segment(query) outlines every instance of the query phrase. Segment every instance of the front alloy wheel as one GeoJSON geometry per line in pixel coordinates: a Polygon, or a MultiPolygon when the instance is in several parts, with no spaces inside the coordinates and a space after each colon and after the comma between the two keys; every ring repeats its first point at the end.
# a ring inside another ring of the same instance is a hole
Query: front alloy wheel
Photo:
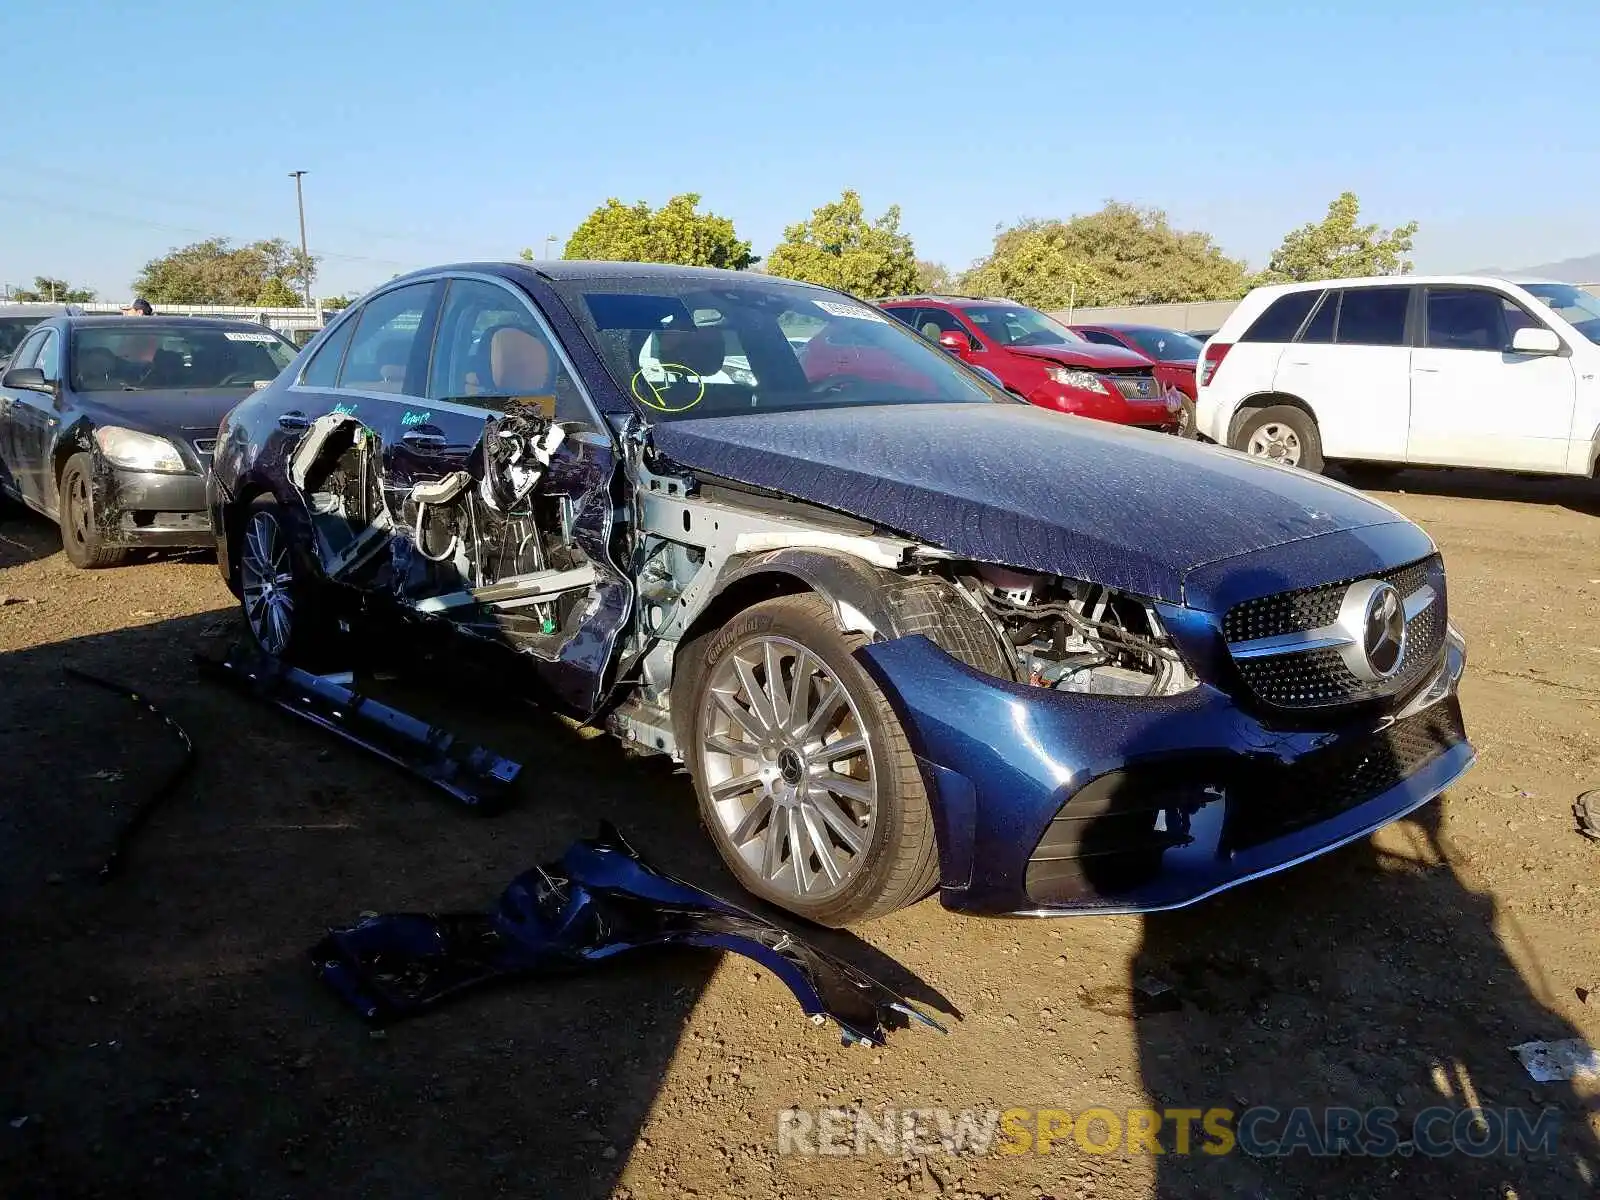
{"type": "Polygon", "coordinates": [[[240,561],[240,582],[244,612],[252,635],[263,651],[277,657],[285,656],[291,644],[294,626],[293,574],[288,540],[274,510],[260,506],[252,512],[244,528],[240,561]]]}
{"type": "Polygon", "coordinates": [[[905,735],[881,691],[852,655],[866,639],[840,630],[828,600],[808,592],[768,600],[739,613],[721,629],[695,640],[681,652],[673,689],[674,707],[682,703],[685,756],[695,781],[703,820],[725,863],[747,890],[820,924],[841,925],[867,920],[919,900],[933,888],[938,872],[937,849],[925,786],[905,735]]]}
{"type": "Polygon", "coordinates": [[[876,774],[858,706],[824,664],[806,647],[783,635],[755,634],[734,645],[719,661],[703,694],[700,722],[702,759],[710,802],[724,838],[766,887],[790,899],[822,901],[838,895],[861,868],[877,814],[876,774]]]}

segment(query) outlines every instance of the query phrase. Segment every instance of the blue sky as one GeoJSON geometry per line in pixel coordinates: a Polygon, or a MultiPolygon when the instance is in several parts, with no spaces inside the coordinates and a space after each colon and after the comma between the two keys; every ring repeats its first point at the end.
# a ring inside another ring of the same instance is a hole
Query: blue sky
{"type": "Polygon", "coordinates": [[[1177,225],[1211,231],[1228,251],[1260,264],[1287,229],[1319,216],[1339,190],[1356,190],[1368,220],[1422,222],[1415,258],[1423,271],[1523,265],[1600,252],[1600,124],[1594,120],[1600,4],[1340,3],[1309,12],[1284,3],[976,6],[961,4],[698,2],[546,4],[487,0],[448,5],[417,0],[229,3],[82,0],[66,7],[14,2],[0,10],[0,42],[8,51],[0,204],[0,283],[58,274],[120,300],[143,261],[205,235],[297,238],[292,169],[304,169],[311,251],[325,256],[318,292],[360,291],[404,269],[448,260],[505,257],[569,231],[606,196],[659,201],[692,189],[766,253],[789,223],[853,186],[874,213],[896,202],[921,254],[960,267],[987,251],[997,222],[1093,210],[1109,197],[1165,208],[1177,225]]]}

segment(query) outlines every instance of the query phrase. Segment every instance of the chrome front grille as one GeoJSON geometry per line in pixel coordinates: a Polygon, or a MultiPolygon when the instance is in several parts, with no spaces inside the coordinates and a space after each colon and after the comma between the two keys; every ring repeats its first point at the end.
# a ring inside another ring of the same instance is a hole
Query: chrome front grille
{"type": "Polygon", "coordinates": [[[211,439],[194,439],[192,443],[196,451],[203,456],[211,456],[214,452],[217,440],[213,438],[211,439]]]}
{"type": "Polygon", "coordinates": [[[1222,627],[1240,677],[1258,702],[1281,709],[1313,709],[1357,703],[1400,693],[1438,662],[1444,647],[1448,616],[1445,574],[1441,560],[1436,556],[1368,577],[1391,582],[1409,609],[1404,653],[1394,674],[1382,680],[1364,680],[1351,671],[1339,647],[1304,643],[1336,623],[1346,591],[1355,580],[1347,580],[1243,602],[1226,613],[1222,627]]]}
{"type": "Polygon", "coordinates": [[[1111,380],[1125,398],[1140,400],[1155,400],[1161,398],[1161,392],[1152,374],[1148,372],[1132,372],[1124,374],[1114,371],[1104,371],[1099,373],[1111,380]]]}

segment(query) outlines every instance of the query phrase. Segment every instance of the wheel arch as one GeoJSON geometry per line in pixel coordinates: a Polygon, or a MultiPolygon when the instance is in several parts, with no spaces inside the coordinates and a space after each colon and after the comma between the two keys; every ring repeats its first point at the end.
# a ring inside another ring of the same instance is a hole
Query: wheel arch
{"type": "Polygon", "coordinates": [[[1230,448],[1239,449],[1236,443],[1244,425],[1253,413],[1272,407],[1283,406],[1295,408],[1305,413],[1310,420],[1320,428],[1320,423],[1313,408],[1301,398],[1291,393],[1276,391],[1267,391],[1248,396],[1238,404],[1230,420],[1226,444],[1230,448]]]}

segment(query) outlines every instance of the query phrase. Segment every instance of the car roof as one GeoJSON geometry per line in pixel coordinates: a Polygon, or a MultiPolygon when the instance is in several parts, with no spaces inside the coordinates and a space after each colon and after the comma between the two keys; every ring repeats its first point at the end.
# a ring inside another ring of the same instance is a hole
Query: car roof
{"type": "Polygon", "coordinates": [[[280,333],[261,323],[238,318],[213,318],[175,315],[165,316],[158,314],[154,316],[96,314],[92,315],[67,315],[56,318],[59,323],[71,328],[86,327],[96,328],[119,327],[148,330],[170,330],[176,328],[204,329],[280,333]]]}
{"type": "Polygon", "coordinates": [[[1181,333],[1186,332],[1173,327],[1139,323],[1117,322],[1097,322],[1091,323],[1075,322],[1069,324],[1069,328],[1077,328],[1098,329],[1125,332],[1154,332],[1165,333],[1174,332],[1181,333]]]}
{"type": "Polygon", "coordinates": [[[959,307],[978,304],[1001,305],[1016,307],[1026,307],[1019,302],[1005,297],[926,293],[926,294],[903,295],[881,298],[873,302],[880,305],[891,304],[921,303],[959,307]]]}
{"type": "Polygon", "coordinates": [[[1480,286],[1497,283],[1521,286],[1529,283],[1544,284],[1555,284],[1560,281],[1503,275],[1463,274],[1418,275],[1414,274],[1341,278],[1267,285],[1254,290],[1265,293],[1284,293],[1315,289],[1385,286],[1438,285],[1461,286],[1480,286]]]}
{"type": "Polygon", "coordinates": [[[652,278],[719,283],[759,281],[822,289],[818,285],[757,272],[672,264],[601,260],[531,260],[466,262],[440,265],[415,271],[391,281],[386,287],[405,280],[455,273],[492,274],[507,278],[530,274],[555,283],[652,278]]]}
{"type": "Polygon", "coordinates": [[[63,303],[39,302],[17,302],[15,303],[0,303],[0,318],[15,317],[65,315],[72,312],[73,306],[63,303]]]}

